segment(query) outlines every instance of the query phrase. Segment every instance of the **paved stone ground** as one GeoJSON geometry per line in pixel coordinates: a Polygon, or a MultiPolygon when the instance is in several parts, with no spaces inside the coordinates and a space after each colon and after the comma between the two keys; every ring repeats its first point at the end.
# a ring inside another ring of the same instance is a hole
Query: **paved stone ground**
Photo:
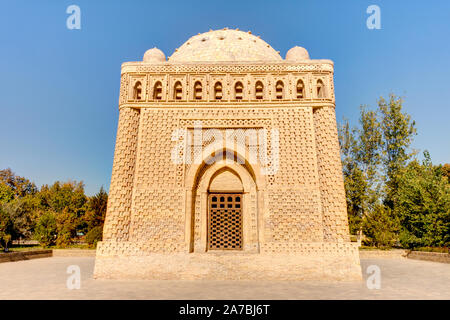
{"type": "Polygon", "coordinates": [[[404,259],[361,259],[364,278],[368,277],[366,272],[368,265],[378,265],[381,271],[381,290],[367,290],[366,281],[355,283],[310,282],[254,281],[141,281],[93,280],[92,276],[94,261],[94,257],[54,257],[25,261],[0,263],[0,299],[450,299],[450,264],[404,259]],[[77,290],[67,290],[66,281],[69,276],[66,272],[68,265],[78,265],[81,270],[81,288],[77,290]]]}

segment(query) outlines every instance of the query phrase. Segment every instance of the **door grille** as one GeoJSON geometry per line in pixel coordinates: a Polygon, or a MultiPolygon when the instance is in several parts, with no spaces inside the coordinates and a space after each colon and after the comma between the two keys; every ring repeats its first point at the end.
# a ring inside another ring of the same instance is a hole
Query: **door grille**
{"type": "Polygon", "coordinates": [[[211,250],[242,250],[242,194],[209,194],[209,201],[208,234],[208,248],[211,250]]]}

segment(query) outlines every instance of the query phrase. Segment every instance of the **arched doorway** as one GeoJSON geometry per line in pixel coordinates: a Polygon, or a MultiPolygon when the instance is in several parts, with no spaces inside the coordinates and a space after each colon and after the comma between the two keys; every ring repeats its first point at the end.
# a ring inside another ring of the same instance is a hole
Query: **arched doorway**
{"type": "Polygon", "coordinates": [[[207,250],[242,250],[243,246],[243,186],[241,180],[230,168],[225,168],[215,173],[211,180],[208,190],[208,229],[207,250]]]}
{"type": "MultiPolygon", "coordinates": [[[[255,175],[255,168],[246,161],[236,161],[228,156],[236,153],[222,149],[224,159],[213,162],[205,161],[216,152],[220,154],[220,149],[212,149],[201,163],[193,164],[186,174],[186,212],[188,213],[186,221],[186,240],[190,252],[215,252],[222,249],[210,249],[209,242],[210,237],[208,233],[211,229],[209,222],[211,198],[212,194],[233,194],[231,199],[232,209],[241,209],[242,217],[242,242],[240,250],[247,252],[259,252],[259,239],[262,235],[259,227],[263,208],[262,193],[261,189],[264,185],[262,177],[259,173],[255,175]],[[235,179],[230,179],[234,175],[235,179]]],[[[238,157],[246,153],[237,153],[238,157]]],[[[220,208],[220,197],[218,203],[220,208]]],[[[224,199],[224,203],[229,199],[224,199]]]]}

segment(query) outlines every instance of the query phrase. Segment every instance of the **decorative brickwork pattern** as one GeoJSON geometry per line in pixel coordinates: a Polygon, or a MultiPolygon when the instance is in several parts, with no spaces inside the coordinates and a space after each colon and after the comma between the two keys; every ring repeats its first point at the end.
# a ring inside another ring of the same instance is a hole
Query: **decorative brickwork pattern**
{"type": "Polygon", "coordinates": [[[323,237],[323,228],[319,202],[320,196],[317,192],[303,192],[293,189],[286,189],[284,190],[273,190],[268,194],[269,200],[269,216],[265,224],[267,229],[266,233],[268,237],[267,242],[285,242],[294,241],[303,242],[322,241],[323,237]]]}
{"type": "Polygon", "coordinates": [[[133,203],[132,216],[130,226],[130,240],[135,241],[146,241],[158,243],[165,241],[172,243],[182,243],[184,239],[185,210],[184,195],[183,189],[167,189],[160,188],[156,189],[136,189],[133,194],[133,203]]]}
{"type": "Polygon", "coordinates": [[[124,241],[128,240],[131,211],[131,205],[136,157],[136,149],[138,141],[139,116],[140,110],[129,108],[124,108],[120,110],[113,167],[109,194],[107,211],[103,235],[104,240],[124,241]]]}
{"type": "Polygon", "coordinates": [[[138,189],[143,188],[148,188],[153,189],[162,188],[166,189],[176,187],[176,164],[171,161],[171,152],[176,143],[172,139],[172,132],[177,129],[179,113],[184,113],[184,111],[180,111],[149,109],[141,109],[142,125],[139,132],[139,144],[137,152],[137,166],[135,174],[136,175],[134,188],[138,189]]]}
{"type": "Polygon", "coordinates": [[[314,129],[312,119],[312,108],[298,108],[292,107],[290,108],[285,108],[276,111],[274,119],[274,128],[278,128],[280,132],[280,140],[279,144],[280,154],[280,169],[275,178],[276,184],[280,187],[290,187],[297,186],[311,190],[316,190],[318,186],[318,180],[316,164],[316,159],[314,135],[314,129]]]}
{"type": "Polygon", "coordinates": [[[349,235],[344,185],[342,170],[342,165],[340,160],[338,139],[335,114],[334,108],[324,107],[314,110],[314,121],[316,136],[316,142],[317,158],[322,204],[324,231],[324,241],[349,241],[349,235]]]}
{"type": "Polygon", "coordinates": [[[222,30],[194,36],[166,61],[164,53],[155,48],[146,51],[143,61],[123,63],[119,99],[119,122],[103,241],[98,244],[95,277],[110,278],[133,277],[151,279],[361,279],[357,247],[349,241],[347,215],[334,107],[333,63],[329,60],[310,60],[306,50],[298,47],[291,49],[285,60],[263,40],[241,31],[222,30]],[[218,194],[232,202],[211,201],[218,194]],[[195,139],[201,131],[201,140],[195,139]]]}

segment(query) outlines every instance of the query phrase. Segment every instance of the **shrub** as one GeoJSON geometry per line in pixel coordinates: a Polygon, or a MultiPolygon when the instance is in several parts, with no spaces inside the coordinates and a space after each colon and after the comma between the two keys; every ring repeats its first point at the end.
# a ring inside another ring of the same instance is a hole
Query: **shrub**
{"type": "Polygon", "coordinates": [[[363,232],[366,237],[363,242],[364,245],[373,246],[380,248],[386,248],[394,246],[396,243],[397,237],[396,233],[398,229],[398,222],[393,215],[389,207],[385,207],[384,205],[377,205],[372,212],[368,213],[364,218],[363,225],[363,232]]]}
{"type": "Polygon", "coordinates": [[[102,240],[102,236],[103,228],[102,226],[97,226],[88,231],[87,235],[86,233],[85,241],[91,246],[96,247],[97,243],[97,242],[102,240]]]}

